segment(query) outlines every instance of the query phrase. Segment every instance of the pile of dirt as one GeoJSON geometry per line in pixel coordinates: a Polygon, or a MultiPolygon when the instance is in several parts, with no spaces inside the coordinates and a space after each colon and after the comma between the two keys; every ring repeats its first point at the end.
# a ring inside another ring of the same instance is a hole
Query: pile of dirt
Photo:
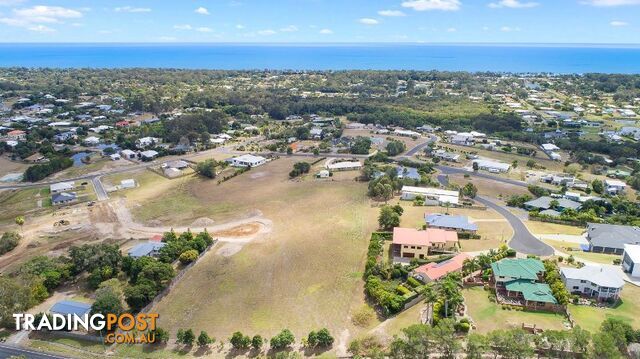
{"type": "Polygon", "coordinates": [[[242,225],[226,230],[216,232],[213,234],[214,236],[229,237],[237,237],[248,236],[252,235],[256,233],[260,230],[260,225],[257,223],[251,223],[242,225]]]}
{"type": "Polygon", "coordinates": [[[201,217],[192,222],[191,227],[204,227],[211,226],[215,224],[215,221],[209,218],[205,217],[201,217]]]}

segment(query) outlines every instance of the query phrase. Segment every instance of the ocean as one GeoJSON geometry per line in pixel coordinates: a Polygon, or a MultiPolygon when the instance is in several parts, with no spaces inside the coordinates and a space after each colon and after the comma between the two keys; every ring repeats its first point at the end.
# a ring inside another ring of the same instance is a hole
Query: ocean
{"type": "Polygon", "coordinates": [[[0,67],[103,68],[171,68],[194,69],[248,70],[265,69],[290,70],[421,70],[513,72],[521,73],[542,72],[563,74],[596,72],[603,73],[640,73],[640,46],[536,45],[501,45],[353,44],[0,44],[0,67]]]}

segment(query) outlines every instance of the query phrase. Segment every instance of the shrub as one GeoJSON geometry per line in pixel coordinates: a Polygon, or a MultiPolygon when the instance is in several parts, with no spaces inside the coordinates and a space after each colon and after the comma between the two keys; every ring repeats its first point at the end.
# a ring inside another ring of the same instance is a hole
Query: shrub
{"type": "Polygon", "coordinates": [[[183,252],[179,257],[179,259],[182,264],[188,264],[195,261],[198,257],[198,251],[193,249],[183,252]]]}
{"type": "Polygon", "coordinates": [[[5,232],[0,239],[0,255],[7,253],[14,249],[19,243],[22,237],[16,232],[5,232]]]}
{"type": "Polygon", "coordinates": [[[359,327],[367,327],[375,317],[375,312],[372,308],[365,304],[358,310],[353,314],[352,319],[353,324],[359,327]]]}
{"type": "Polygon", "coordinates": [[[405,295],[409,295],[411,292],[412,291],[402,285],[398,285],[396,288],[396,291],[400,294],[405,295]]]}
{"type": "Polygon", "coordinates": [[[284,329],[278,334],[270,340],[270,345],[272,349],[283,349],[289,346],[295,342],[295,338],[292,333],[288,329],[284,329]]]}
{"type": "Polygon", "coordinates": [[[407,284],[414,288],[421,286],[421,283],[416,279],[412,277],[408,277],[407,280],[407,284]]]}

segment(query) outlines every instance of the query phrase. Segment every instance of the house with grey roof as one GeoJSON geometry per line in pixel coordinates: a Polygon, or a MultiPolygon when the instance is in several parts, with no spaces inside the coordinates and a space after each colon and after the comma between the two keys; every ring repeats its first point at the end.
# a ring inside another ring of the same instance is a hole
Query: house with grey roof
{"type": "Polygon", "coordinates": [[[610,267],[602,266],[588,265],[581,268],[569,268],[571,267],[560,268],[561,278],[567,290],[573,294],[577,294],[601,300],[618,299],[621,291],[625,283],[616,270],[610,267]]]}
{"type": "Polygon", "coordinates": [[[53,314],[70,315],[76,315],[81,317],[87,314],[91,311],[91,304],[68,300],[57,301],[50,309],[49,312],[53,314]]]}
{"type": "Polygon", "coordinates": [[[625,244],[631,244],[636,245],[640,244],[640,228],[635,226],[631,226],[607,224],[588,223],[587,228],[586,237],[589,243],[589,251],[600,253],[604,253],[622,255],[624,251],[625,244]]]}
{"type": "Polygon", "coordinates": [[[52,195],[52,204],[55,205],[60,205],[70,203],[76,201],[77,199],[76,193],[72,192],[63,192],[61,193],[56,193],[52,195]]]}
{"type": "Polygon", "coordinates": [[[468,217],[460,215],[449,215],[437,213],[432,214],[425,214],[425,221],[429,228],[438,228],[448,230],[454,230],[458,232],[465,232],[474,233],[478,230],[478,226],[476,224],[469,222],[468,217]]]}
{"type": "Polygon", "coordinates": [[[159,253],[160,249],[167,244],[163,242],[147,242],[145,243],[139,244],[135,246],[128,251],[128,255],[133,258],[139,258],[147,256],[156,257],[159,253]]]}
{"type": "Polygon", "coordinates": [[[576,210],[580,209],[582,205],[578,202],[564,198],[553,198],[548,196],[544,196],[524,203],[525,208],[528,210],[542,210],[554,209],[560,212],[564,211],[566,209],[571,209],[576,210]],[[552,203],[557,200],[557,206],[554,208],[552,208],[552,203]]]}

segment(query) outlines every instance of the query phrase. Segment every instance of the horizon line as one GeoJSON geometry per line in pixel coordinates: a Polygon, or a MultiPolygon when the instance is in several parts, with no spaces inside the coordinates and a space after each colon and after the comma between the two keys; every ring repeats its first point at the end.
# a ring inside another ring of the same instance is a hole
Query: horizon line
{"type": "Polygon", "coordinates": [[[212,45],[261,46],[374,46],[378,45],[391,46],[509,46],[532,47],[623,47],[640,47],[640,43],[583,43],[539,42],[423,42],[417,41],[395,42],[304,42],[234,42],[230,41],[210,42],[200,42],[160,41],[138,42],[96,41],[98,42],[0,42],[0,46],[13,45],[155,45],[212,45]]]}

